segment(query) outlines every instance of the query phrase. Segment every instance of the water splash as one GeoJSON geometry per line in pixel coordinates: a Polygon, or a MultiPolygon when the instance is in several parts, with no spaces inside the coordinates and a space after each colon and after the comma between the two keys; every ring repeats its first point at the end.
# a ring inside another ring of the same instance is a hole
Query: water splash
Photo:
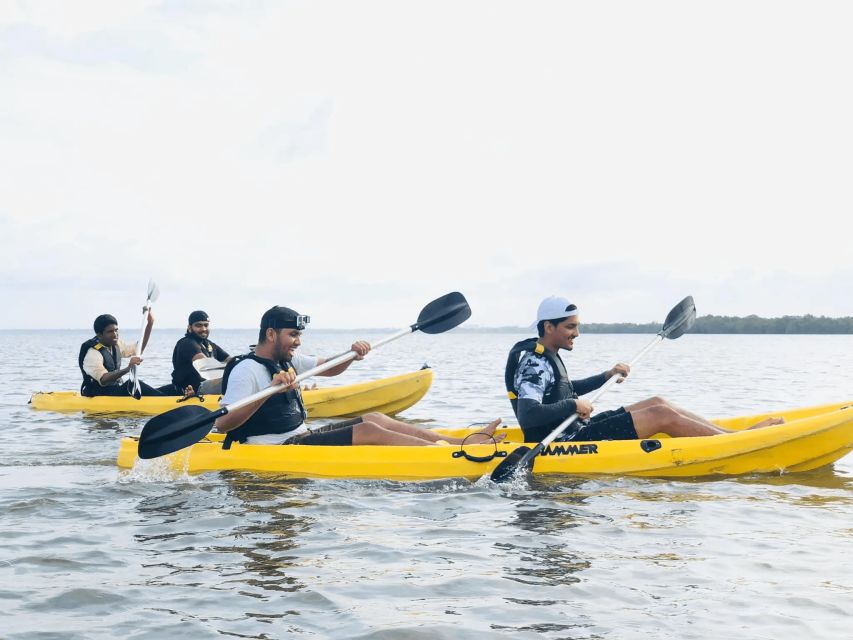
{"type": "Polygon", "coordinates": [[[121,484],[130,483],[171,483],[175,482],[188,483],[198,483],[199,478],[188,473],[188,462],[185,458],[183,469],[176,469],[172,463],[172,456],[164,456],[156,458],[144,460],[137,457],[132,468],[128,470],[119,470],[117,482],[121,484]]]}

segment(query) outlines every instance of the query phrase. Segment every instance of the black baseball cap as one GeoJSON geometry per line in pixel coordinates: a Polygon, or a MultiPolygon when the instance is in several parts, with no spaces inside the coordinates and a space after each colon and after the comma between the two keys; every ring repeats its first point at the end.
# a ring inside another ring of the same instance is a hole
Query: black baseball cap
{"type": "Polygon", "coordinates": [[[197,322],[204,322],[209,321],[209,316],[205,311],[197,310],[190,313],[188,319],[188,324],[192,325],[197,322]]]}
{"type": "Polygon", "coordinates": [[[274,306],[266,311],[261,318],[260,329],[264,330],[268,328],[277,329],[291,328],[300,330],[304,330],[306,324],[310,323],[310,316],[302,315],[292,309],[280,306],[274,306]]]}

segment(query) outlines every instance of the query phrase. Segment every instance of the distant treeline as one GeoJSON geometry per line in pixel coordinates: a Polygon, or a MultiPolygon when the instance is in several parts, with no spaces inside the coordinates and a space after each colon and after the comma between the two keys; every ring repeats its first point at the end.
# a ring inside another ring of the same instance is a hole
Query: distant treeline
{"type": "MultiPolygon", "coordinates": [[[[823,316],[785,316],[777,318],[764,318],[754,315],[743,317],[706,315],[698,317],[689,333],[708,334],[853,334],[853,317],[832,318],[823,316]]],[[[585,323],[581,328],[588,333],[658,333],[662,324],[652,323],[638,324],[628,323],[585,323]]]]}
{"type": "MultiPolygon", "coordinates": [[[[743,317],[706,315],[698,318],[689,333],[708,334],[853,334],[853,317],[832,318],[823,316],[786,316],[778,318],[764,318],[754,315],[743,317]]],[[[581,333],[644,334],[655,334],[662,328],[662,323],[582,323],[581,333]]],[[[490,328],[471,326],[467,327],[463,326],[458,330],[476,332],[503,332],[536,334],[535,329],[516,327],[494,327],[490,328]]]]}

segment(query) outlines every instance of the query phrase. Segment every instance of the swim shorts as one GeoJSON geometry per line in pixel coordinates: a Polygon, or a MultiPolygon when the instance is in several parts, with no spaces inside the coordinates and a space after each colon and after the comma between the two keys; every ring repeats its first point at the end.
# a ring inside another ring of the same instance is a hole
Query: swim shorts
{"type": "Polygon", "coordinates": [[[566,437],[557,439],[565,441],[569,440],[576,441],[625,440],[638,439],[632,416],[623,406],[614,410],[602,412],[591,417],[588,423],[566,437]]]}
{"type": "Polygon", "coordinates": [[[361,417],[334,423],[313,429],[308,432],[287,440],[285,444],[290,445],[294,444],[303,445],[326,446],[352,446],[353,427],[363,422],[361,417]]]}

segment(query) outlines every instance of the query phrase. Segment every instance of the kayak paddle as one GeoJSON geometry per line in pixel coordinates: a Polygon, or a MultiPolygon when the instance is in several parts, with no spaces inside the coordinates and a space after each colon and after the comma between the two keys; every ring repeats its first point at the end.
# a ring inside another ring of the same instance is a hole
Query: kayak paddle
{"type": "MultiPolygon", "coordinates": [[[[491,481],[500,482],[507,481],[521,469],[528,471],[533,468],[534,458],[578,419],[578,414],[574,413],[561,423],[539,443],[532,449],[526,446],[521,446],[512,451],[491,473],[491,481]]],[[[696,309],[692,296],[688,296],[672,309],[666,317],[663,327],[656,337],[628,363],[632,366],[654,347],[665,339],[676,339],[688,331],[695,321],[696,309]]],[[[610,377],[598,391],[588,400],[593,403],[607,390],[620,379],[622,375],[615,375],[610,377]]]]}
{"type": "MultiPolygon", "coordinates": [[[[159,297],[159,288],[154,280],[149,280],[148,286],[146,303],[144,307],[141,331],[136,355],[141,357],[145,345],[143,344],[145,332],[147,325],[149,310],[153,302],[156,302],[159,297]]],[[[131,366],[132,395],[138,399],[141,397],[141,388],[137,371],[137,365],[131,366]]]]}
{"type": "MultiPolygon", "coordinates": [[[[169,454],[194,444],[207,435],[216,419],[232,410],[240,408],[280,392],[285,385],[274,385],[215,411],[210,411],[198,405],[190,405],[174,409],[159,415],[148,421],[141,432],[138,445],[138,456],[144,460],[169,454]]],[[[443,333],[461,324],[471,316],[471,310],[464,296],[458,292],[452,292],[431,302],[422,309],[415,323],[371,345],[373,349],[416,331],[432,334],[443,333]]],[[[357,357],[356,351],[348,351],[296,376],[295,385],[357,357]]]]}
{"type": "Polygon", "coordinates": [[[203,357],[192,361],[193,366],[204,380],[215,380],[221,378],[223,375],[226,364],[212,357],[203,357]]]}

